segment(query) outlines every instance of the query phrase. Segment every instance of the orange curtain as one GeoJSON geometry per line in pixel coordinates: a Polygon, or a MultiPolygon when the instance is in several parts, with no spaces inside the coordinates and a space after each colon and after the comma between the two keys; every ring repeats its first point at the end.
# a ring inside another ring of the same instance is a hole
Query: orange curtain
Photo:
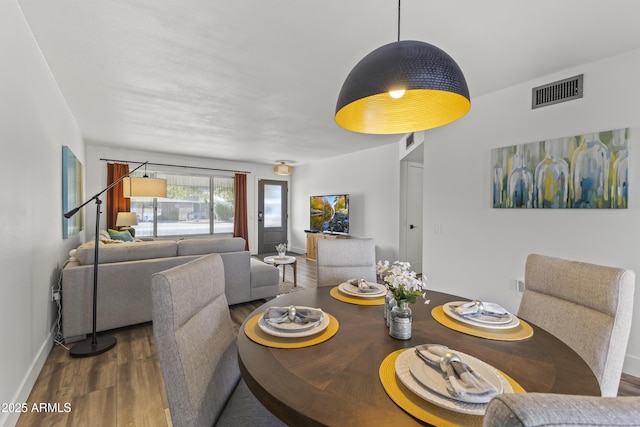
{"type": "MultiPolygon", "coordinates": [[[[106,208],[107,212],[107,229],[116,229],[115,226],[118,212],[130,212],[130,198],[123,198],[123,185],[121,181],[108,191],[107,192],[106,208]]],[[[129,173],[129,164],[107,163],[107,186],[111,185],[114,182],[121,177],[129,173]]]]}
{"type": "Polygon", "coordinates": [[[247,209],[247,192],[246,175],[237,173],[234,177],[234,203],[235,207],[234,218],[234,237],[241,237],[245,239],[245,250],[249,250],[248,243],[248,232],[247,209]]]}

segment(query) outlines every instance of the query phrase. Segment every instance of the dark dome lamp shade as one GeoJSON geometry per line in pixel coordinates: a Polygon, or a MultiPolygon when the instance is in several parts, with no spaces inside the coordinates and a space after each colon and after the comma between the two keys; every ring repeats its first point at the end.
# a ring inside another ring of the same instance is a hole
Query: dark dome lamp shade
{"type": "Polygon", "coordinates": [[[419,41],[406,40],[391,43],[376,49],[365,57],[357,64],[346,78],[339,95],[336,108],[335,120],[338,125],[350,131],[369,134],[394,134],[414,132],[442,126],[454,121],[465,115],[470,109],[469,91],[463,73],[457,64],[447,53],[435,46],[419,41]],[[400,91],[395,98],[389,93],[395,90],[400,91]]]}

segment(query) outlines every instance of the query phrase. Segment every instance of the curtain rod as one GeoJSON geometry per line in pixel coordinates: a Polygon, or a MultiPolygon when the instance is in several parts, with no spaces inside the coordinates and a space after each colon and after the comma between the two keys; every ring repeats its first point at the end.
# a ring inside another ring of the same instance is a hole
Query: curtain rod
{"type": "MultiPolygon", "coordinates": [[[[225,169],[191,166],[177,165],[171,164],[157,163],[147,162],[147,165],[164,166],[184,168],[206,170],[219,171],[239,173],[249,174],[252,172],[246,171],[242,171],[225,169]]],[[[142,164],[146,162],[134,161],[100,158],[101,161],[106,161],[122,163],[135,163],[142,164]]]]}

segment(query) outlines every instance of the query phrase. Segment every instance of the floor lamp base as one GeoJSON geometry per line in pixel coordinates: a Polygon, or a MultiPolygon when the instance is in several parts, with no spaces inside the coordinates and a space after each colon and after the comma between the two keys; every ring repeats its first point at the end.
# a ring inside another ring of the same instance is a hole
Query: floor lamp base
{"type": "Polygon", "coordinates": [[[76,344],[71,349],[69,354],[73,357],[87,357],[97,355],[105,352],[114,347],[117,341],[115,337],[109,336],[97,336],[95,345],[92,341],[92,336],[76,344]]]}

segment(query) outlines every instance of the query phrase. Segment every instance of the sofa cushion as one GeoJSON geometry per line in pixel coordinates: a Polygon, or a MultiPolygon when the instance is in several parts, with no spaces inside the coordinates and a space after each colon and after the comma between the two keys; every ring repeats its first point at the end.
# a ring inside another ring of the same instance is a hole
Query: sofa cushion
{"type": "MultiPolygon", "coordinates": [[[[173,241],[152,241],[148,242],[132,242],[116,245],[101,245],[99,251],[99,264],[128,261],[172,257],[177,256],[177,244],[173,241]]],[[[94,260],[94,244],[84,244],[77,249],[75,255],[79,263],[83,265],[93,264],[94,260]]]]}
{"type": "Polygon", "coordinates": [[[111,238],[111,239],[116,240],[128,242],[130,242],[134,241],[134,240],[130,233],[126,230],[122,231],[113,230],[109,229],[108,232],[111,238]]]}
{"type": "Polygon", "coordinates": [[[187,239],[178,241],[178,247],[177,251],[178,256],[199,255],[203,254],[220,253],[244,251],[245,249],[245,239],[237,237],[235,238],[201,239],[187,239]]]}
{"type": "Polygon", "coordinates": [[[278,269],[272,265],[264,263],[264,262],[252,257],[250,261],[250,276],[251,288],[258,288],[277,285],[279,281],[279,276],[278,269]]]}

